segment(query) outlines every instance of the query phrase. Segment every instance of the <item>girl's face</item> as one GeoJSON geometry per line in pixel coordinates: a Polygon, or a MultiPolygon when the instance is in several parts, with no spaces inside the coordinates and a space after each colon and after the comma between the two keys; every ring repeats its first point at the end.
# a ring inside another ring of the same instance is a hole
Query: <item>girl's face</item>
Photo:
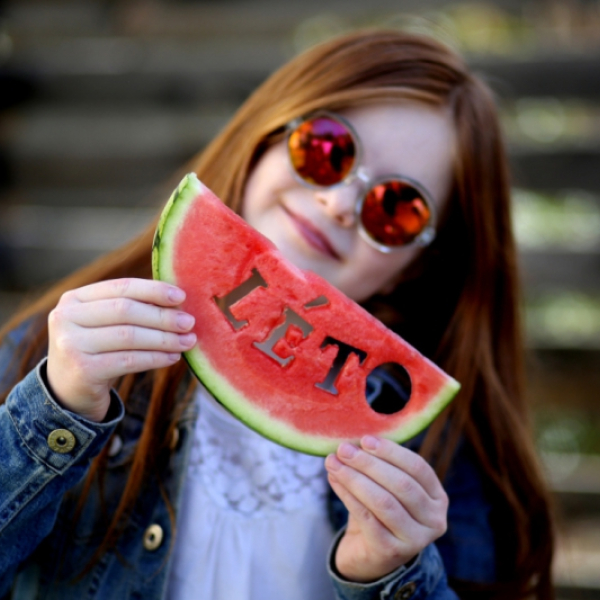
{"type": "MultiPolygon", "coordinates": [[[[282,140],[265,152],[250,175],[243,195],[242,216],[252,226],[272,241],[286,258],[299,268],[313,271],[328,281],[353,300],[361,302],[376,293],[385,290],[417,256],[422,248],[412,245],[403,247],[387,255],[372,247],[359,235],[355,207],[366,185],[359,179],[331,189],[309,189],[293,176],[287,153],[286,141],[282,140]]],[[[439,216],[448,197],[452,178],[454,150],[454,128],[448,111],[413,101],[396,101],[357,107],[339,113],[353,125],[362,145],[361,165],[372,179],[385,175],[402,175],[418,182],[429,191],[436,212],[439,216]]]]}

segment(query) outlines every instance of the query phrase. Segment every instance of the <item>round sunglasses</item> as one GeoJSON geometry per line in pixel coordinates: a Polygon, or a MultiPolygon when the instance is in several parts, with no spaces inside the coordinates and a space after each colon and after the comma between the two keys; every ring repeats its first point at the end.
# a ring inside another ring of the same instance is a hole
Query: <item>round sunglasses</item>
{"type": "Polygon", "coordinates": [[[366,191],[357,202],[356,211],[360,235],[371,245],[381,252],[388,253],[410,244],[427,245],[435,238],[433,205],[428,193],[415,180],[399,175],[392,175],[371,179],[360,166],[361,150],[359,139],[351,124],[342,117],[325,111],[320,111],[305,118],[294,120],[288,124],[287,146],[289,159],[295,176],[301,183],[315,189],[330,188],[349,183],[355,179],[362,180],[366,191]]]}

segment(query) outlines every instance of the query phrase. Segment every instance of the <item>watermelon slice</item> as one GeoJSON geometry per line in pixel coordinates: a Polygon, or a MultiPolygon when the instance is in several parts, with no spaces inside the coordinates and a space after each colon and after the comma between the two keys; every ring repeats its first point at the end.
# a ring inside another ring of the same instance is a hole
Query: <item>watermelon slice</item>
{"type": "Polygon", "coordinates": [[[184,356],[197,377],[228,410],[253,429],[280,444],[310,454],[325,455],[335,450],[342,440],[356,441],[366,434],[379,435],[402,443],[425,428],[456,394],[459,384],[353,301],[317,275],[300,270],[286,261],[272,243],[227,207],[191,173],[184,178],[165,207],[156,232],[152,256],[153,277],[179,286],[188,294],[182,308],[194,316],[198,344],[184,356]],[[401,410],[389,415],[374,410],[366,400],[366,379],[374,368],[387,363],[401,364],[410,378],[410,398],[401,410]]]}

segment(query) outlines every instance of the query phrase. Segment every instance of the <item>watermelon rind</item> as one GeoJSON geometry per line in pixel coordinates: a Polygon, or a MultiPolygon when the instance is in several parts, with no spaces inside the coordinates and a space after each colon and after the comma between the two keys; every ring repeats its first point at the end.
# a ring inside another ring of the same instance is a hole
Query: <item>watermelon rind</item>
{"type": "MultiPolygon", "coordinates": [[[[230,384],[228,380],[213,367],[207,354],[197,345],[192,349],[182,354],[194,373],[210,393],[230,412],[252,429],[279,444],[308,454],[324,456],[335,451],[342,441],[357,441],[302,432],[273,417],[230,384]]],[[[193,172],[186,175],[168,201],[161,215],[155,234],[152,251],[152,268],[153,278],[177,285],[174,269],[174,243],[178,229],[184,221],[188,210],[196,198],[208,190],[199,180],[193,172]]],[[[418,413],[412,415],[389,431],[378,431],[377,435],[401,443],[410,439],[422,431],[448,404],[459,390],[461,384],[449,377],[448,380],[418,413]]]]}
{"type": "MultiPolygon", "coordinates": [[[[272,418],[266,411],[261,410],[248,400],[223,377],[213,369],[207,356],[196,347],[184,354],[188,363],[209,391],[217,398],[227,398],[227,409],[248,426],[280,445],[309,454],[323,456],[334,452],[342,441],[359,441],[345,438],[324,437],[311,434],[302,433],[280,421],[272,418]]],[[[413,416],[401,426],[389,432],[379,431],[379,436],[401,443],[410,439],[422,431],[440,413],[456,394],[460,386],[454,379],[448,382],[418,415],[413,416]]]]}
{"type": "Polygon", "coordinates": [[[162,243],[163,237],[175,234],[178,226],[182,221],[193,199],[206,190],[205,186],[200,182],[194,173],[189,173],[182,180],[169,199],[162,212],[155,232],[152,249],[152,268],[153,278],[175,284],[175,278],[172,267],[173,261],[173,245],[169,243],[162,243]]]}

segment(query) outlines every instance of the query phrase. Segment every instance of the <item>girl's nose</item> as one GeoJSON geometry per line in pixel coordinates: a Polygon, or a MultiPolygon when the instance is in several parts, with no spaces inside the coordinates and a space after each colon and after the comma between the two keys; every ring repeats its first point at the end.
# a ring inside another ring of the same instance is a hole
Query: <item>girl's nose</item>
{"type": "Polygon", "coordinates": [[[360,192],[358,182],[350,182],[352,183],[342,185],[332,188],[323,189],[315,191],[315,196],[318,202],[323,208],[324,212],[332,219],[342,227],[350,227],[354,225],[356,221],[356,205],[358,201],[360,192]]]}

